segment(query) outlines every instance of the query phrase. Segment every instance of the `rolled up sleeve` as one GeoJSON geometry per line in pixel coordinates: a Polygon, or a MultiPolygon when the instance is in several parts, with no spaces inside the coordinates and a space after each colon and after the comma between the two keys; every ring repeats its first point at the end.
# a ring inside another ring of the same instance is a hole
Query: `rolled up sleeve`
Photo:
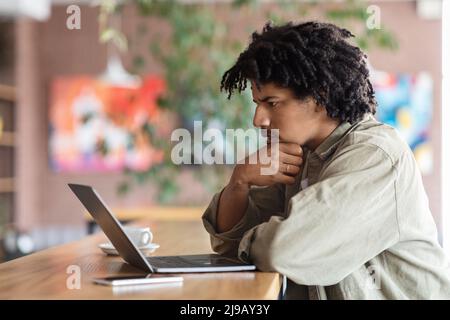
{"type": "Polygon", "coordinates": [[[223,191],[216,193],[202,216],[202,220],[205,228],[210,235],[211,246],[214,251],[222,255],[237,258],[239,244],[245,232],[257,225],[269,220],[270,217],[275,214],[281,214],[284,210],[284,186],[280,184],[276,184],[268,187],[252,187],[249,192],[248,205],[245,213],[240,221],[231,229],[225,232],[217,233],[217,215],[220,197],[223,191]]]}
{"type": "Polygon", "coordinates": [[[394,244],[399,238],[399,230],[397,218],[396,193],[396,172],[395,163],[377,146],[370,144],[352,144],[342,148],[322,171],[319,181],[293,196],[290,200],[286,219],[274,216],[265,222],[248,230],[243,237],[238,248],[238,256],[241,260],[254,263],[261,271],[277,271],[298,284],[326,286],[336,284],[367,261],[394,244]]]}

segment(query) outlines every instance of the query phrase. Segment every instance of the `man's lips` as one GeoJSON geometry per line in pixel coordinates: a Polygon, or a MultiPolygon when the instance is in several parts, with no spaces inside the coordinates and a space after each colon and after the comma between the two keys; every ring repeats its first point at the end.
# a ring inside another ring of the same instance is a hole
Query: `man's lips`
{"type": "MultiPolygon", "coordinates": [[[[271,136],[267,137],[267,144],[270,145],[271,143],[271,137],[269,137],[271,136]]],[[[282,143],[286,142],[285,140],[278,138],[278,143],[282,143]]]]}
{"type": "MultiPolygon", "coordinates": [[[[268,145],[271,144],[271,138],[272,138],[270,129],[265,129],[267,130],[262,130],[261,133],[262,136],[267,139],[267,143],[268,145]]],[[[278,136],[278,142],[285,142],[282,138],[278,136]]]]}

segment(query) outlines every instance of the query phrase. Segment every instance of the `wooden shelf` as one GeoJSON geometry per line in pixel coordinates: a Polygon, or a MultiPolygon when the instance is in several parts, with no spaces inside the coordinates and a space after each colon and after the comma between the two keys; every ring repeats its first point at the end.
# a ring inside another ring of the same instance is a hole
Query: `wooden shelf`
{"type": "Polygon", "coordinates": [[[0,84],[0,99],[1,99],[9,101],[15,101],[16,99],[16,93],[15,88],[11,86],[5,85],[0,84]]]}
{"type": "MultiPolygon", "coordinates": [[[[113,211],[116,218],[122,221],[130,221],[144,219],[164,220],[175,221],[197,221],[201,220],[201,216],[206,209],[206,207],[184,207],[162,206],[152,206],[150,207],[120,208],[114,208],[113,211]]],[[[92,218],[89,213],[85,212],[85,217],[87,221],[92,221],[92,218]]]]}
{"type": "Polygon", "coordinates": [[[14,192],[14,178],[9,178],[0,178],[0,193],[14,192]]]}
{"type": "MultiPolygon", "coordinates": [[[[0,84],[0,100],[4,100],[14,102],[16,98],[16,92],[14,87],[8,85],[0,84]]],[[[14,132],[6,131],[1,131],[2,129],[2,125],[0,122],[0,146],[14,146],[14,132]]]]}
{"type": "Polygon", "coordinates": [[[10,147],[14,146],[14,134],[13,132],[3,131],[5,132],[0,132],[0,146],[6,146],[10,147]]]}

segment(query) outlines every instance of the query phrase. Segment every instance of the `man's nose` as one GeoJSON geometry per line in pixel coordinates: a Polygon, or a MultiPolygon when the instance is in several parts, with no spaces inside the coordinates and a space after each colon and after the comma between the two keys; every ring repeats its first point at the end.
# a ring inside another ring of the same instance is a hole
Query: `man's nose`
{"type": "Polygon", "coordinates": [[[255,127],[262,128],[268,128],[270,125],[270,118],[268,110],[267,110],[262,106],[257,106],[255,112],[253,120],[253,124],[255,127]]]}

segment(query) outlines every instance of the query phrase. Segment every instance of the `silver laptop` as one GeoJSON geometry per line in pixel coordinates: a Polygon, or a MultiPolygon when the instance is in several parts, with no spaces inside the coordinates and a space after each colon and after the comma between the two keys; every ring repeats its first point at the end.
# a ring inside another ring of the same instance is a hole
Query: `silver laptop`
{"type": "Polygon", "coordinates": [[[74,184],[69,184],[69,186],[109,239],[123,259],[130,264],[146,272],[155,273],[173,273],[196,272],[222,272],[255,270],[256,266],[238,261],[215,254],[184,255],[178,256],[163,256],[145,257],[129,238],[123,229],[120,223],[113,215],[96,191],[90,186],[74,184]]]}

